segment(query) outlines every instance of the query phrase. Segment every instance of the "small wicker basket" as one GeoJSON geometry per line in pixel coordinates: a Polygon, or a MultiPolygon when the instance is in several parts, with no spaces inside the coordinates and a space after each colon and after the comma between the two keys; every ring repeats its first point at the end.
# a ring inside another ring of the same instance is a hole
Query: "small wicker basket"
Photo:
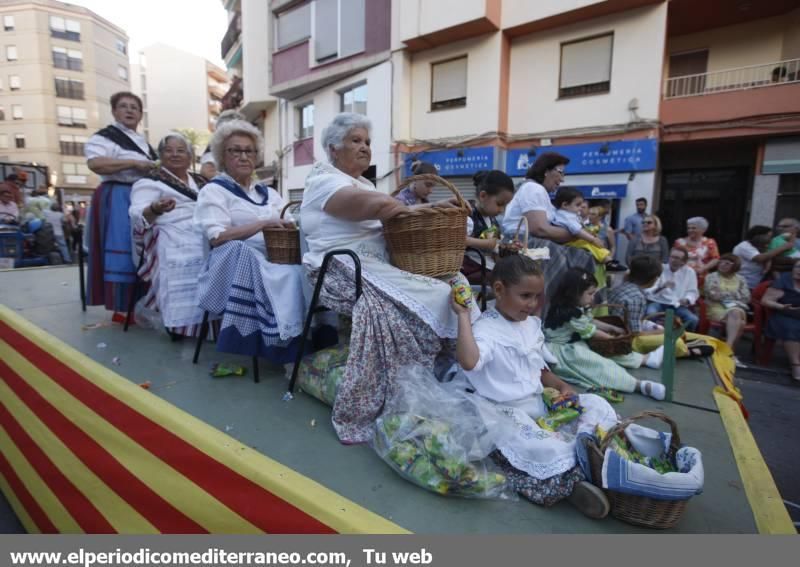
{"type": "Polygon", "coordinates": [[[589,459],[593,484],[604,490],[611,506],[611,514],[618,519],[634,525],[658,529],[672,528],[679,520],[689,500],[660,500],[607,490],[602,488],[602,470],[606,449],[615,435],[622,433],[628,425],[645,418],[654,418],[662,420],[670,426],[672,434],[668,456],[673,461],[680,446],[680,439],[677,426],[673,420],[665,414],[657,411],[644,411],[621,421],[610,429],[599,445],[594,441],[583,438],[589,459]]]}
{"type": "MultiPolygon", "coordinates": [[[[267,251],[267,258],[269,262],[279,264],[301,264],[301,258],[299,232],[299,228],[266,228],[262,230],[267,251]]],[[[290,201],[281,211],[280,218],[283,219],[286,212],[290,207],[299,203],[299,201],[290,201]]]]}
{"type": "Polygon", "coordinates": [[[529,229],[527,217],[523,215],[520,219],[511,242],[500,245],[499,256],[504,257],[519,253],[524,255],[528,249],[528,243],[529,229]],[[524,227],[524,231],[520,230],[524,227]]]}
{"type": "Polygon", "coordinates": [[[628,354],[632,352],[632,345],[634,337],[627,324],[627,309],[624,305],[612,304],[601,304],[594,307],[610,307],[622,308],[624,314],[623,317],[612,315],[600,316],[594,317],[595,320],[616,326],[624,329],[624,334],[605,340],[591,338],[586,341],[591,350],[606,357],[628,354]]]}
{"type": "Polygon", "coordinates": [[[424,174],[407,178],[398,188],[395,194],[415,181],[432,181],[448,188],[457,200],[459,206],[452,208],[426,207],[398,215],[384,222],[384,234],[393,265],[407,272],[430,277],[438,277],[459,273],[463,259],[466,245],[467,218],[469,214],[469,207],[454,185],[441,177],[431,174],[424,174]]]}

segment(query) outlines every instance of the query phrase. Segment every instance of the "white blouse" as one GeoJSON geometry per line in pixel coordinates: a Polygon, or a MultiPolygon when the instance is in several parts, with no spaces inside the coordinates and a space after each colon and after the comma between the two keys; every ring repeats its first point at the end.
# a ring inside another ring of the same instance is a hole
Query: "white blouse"
{"type": "MultiPolygon", "coordinates": [[[[99,157],[104,157],[123,160],[149,161],[147,156],[131,150],[124,149],[112,141],[105,137],[95,134],[90,137],[85,146],[85,156],[87,160],[99,157]]],[[[110,175],[100,175],[101,182],[114,181],[125,183],[133,183],[142,177],[142,172],[135,169],[126,169],[110,175]]],[[[149,155],[149,146],[144,136],[115,121],[114,125],[130,137],[145,153],[149,155]]]]}
{"type": "MultiPolygon", "coordinates": [[[[136,225],[138,220],[147,223],[143,216],[143,211],[156,200],[171,198],[177,202],[173,210],[157,216],[153,224],[176,224],[188,222],[193,223],[194,212],[197,202],[193,200],[164,183],[150,178],[143,178],[134,183],[131,194],[131,205],[129,209],[129,213],[133,224],[136,225]]],[[[188,184],[191,189],[198,190],[196,183],[190,174],[188,184]]]]}
{"type": "Polygon", "coordinates": [[[366,191],[378,191],[369,181],[362,177],[356,179],[328,164],[316,162],[307,178],[300,214],[301,228],[306,237],[308,251],[303,258],[303,263],[313,268],[320,267],[324,254],[333,249],[342,248],[355,250],[360,256],[366,255],[375,257],[388,263],[388,254],[383,234],[383,225],[379,220],[351,221],[335,217],[324,210],[329,199],[338,191],[345,188],[353,188],[366,191]]]}
{"type": "MultiPolygon", "coordinates": [[[[261,220],[278,219],[285,204],[280,195],[272,187],[268,188],[268,201],[266,205],[259,206],[235,195],[220,185],[209,181],[200,192],[194,214],[194,223],[205,235],[210,242],[229,228],[245,225],[261,220]]],[[[258,232],[246,240],[247,244],[265,253],[266,247],[262,233],[258,232]]],[[[255,182],[243,191],[255,202],[260,202],[264,198],[255,190],[255,182]]],[[[293,220],[288,212],[284,219],[293,220]]],[[[224,176],[232,180],[227,174],[221,174],[224,176]]]]}
{"type": "Polygon", "coordinates": [[[546,358],[553,358],[547,352],[544,345],[545,338],[541,328],[541,320],[537,317],[531,317],[521,322],[509,321],[495,309],[491,308],[482,314],[473,327],[473,332],[480,354],[478,362],[472,370],[466,372],[469,381],[480,395],[496,402],[507,402],[514,401],[542,393],[541,372],[548,368],[546,358]]]}
{"type": "Polygon", "coordinates": [[[555,218],[556,210],[552,204],[548,193],[544,186],[531,180],[526,180],[517,190],[507,207],[505,213],[502,223],[502,229],[504,234],[512,233],[517,230],[518,225],[521,218],[525,213],[533,211],[541,211],[546,213],[549,222],[552,223],[555,218]]]}

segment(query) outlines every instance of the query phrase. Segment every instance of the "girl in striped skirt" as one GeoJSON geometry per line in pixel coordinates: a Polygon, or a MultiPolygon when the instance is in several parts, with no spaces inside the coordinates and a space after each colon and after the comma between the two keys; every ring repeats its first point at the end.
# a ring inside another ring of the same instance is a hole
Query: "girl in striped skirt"
{"type": "Polygon", "coordinates": [[[585,341],[591,338],[600,339],[611,339],[623,329],[593,319],[591,312],[598,286],[595,277],[587,271],[577,268],[569,268],[558,283],[545,320],[545,337],[547,347],[557,360],[556,373],[568,382],[585,387],[603,387],[630,393],[637,391],[661,401],[665,396],[665,388],[661,383],[639,380],[624,369],[643,367],[660,368],[663,358],[663,346],[645,355],[633,352],[629,354],[607,358],[591,350],[585,341]]]}

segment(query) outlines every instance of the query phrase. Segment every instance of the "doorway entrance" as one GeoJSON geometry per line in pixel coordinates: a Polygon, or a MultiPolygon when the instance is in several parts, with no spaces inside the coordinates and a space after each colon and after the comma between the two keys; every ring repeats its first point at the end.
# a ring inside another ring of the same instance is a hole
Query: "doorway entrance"
{"type": "Polygon", "coordinates": [[[675,239],[686,235],[686,219],[698,216],[706,218],[709,222],[708,236],[715,238],[722,253],[729,251],[742,240],[745,230],[745,220],[750,179],[750,167],[729,167],[727,168],[671,170],[663,171],[661,196],[658,214],[662,221],[664,235],[671,244],[675,239]]]}

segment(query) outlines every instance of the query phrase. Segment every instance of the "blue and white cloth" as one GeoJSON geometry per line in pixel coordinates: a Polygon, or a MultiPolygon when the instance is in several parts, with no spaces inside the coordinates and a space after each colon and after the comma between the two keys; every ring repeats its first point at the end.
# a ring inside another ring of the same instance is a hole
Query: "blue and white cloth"
{"type": "Polygon", "coordinates": [[[198,293],[198,305],[210,313],[222,317],[222,324],[217,346],[218,351],[261,356],[279,362],[291,360],[290,353],[277,351],[291,345],[293,339],[302,333],[303,323],[309,302],[310,290],[302,265],[269,264],[260,252],[241,241],[230,241],[212,250],[199,276],[198,293]]]}
{"type": "MultiPolygon", "coordinates": [[[[602,484],[603,488],[617,492],[663,500],[685,500],[703,491],[704,481],[704,470],[701,453],[698,449],[684,446],[676,452],[676,472],[661,474],[648,466],[629,461],[611,449],[606,449],[602,471],[602,484]]],[[[660,432],[631,423],[625,431],[626,436],[635,450],[647,457],[658,457],[668,450],[672,434],[660,432]]],[[[578,461],[585,475],[591,480],[591,473],[588,456],[582,437],[591,434],[581,433],[576,447],[578,461]]]]}

